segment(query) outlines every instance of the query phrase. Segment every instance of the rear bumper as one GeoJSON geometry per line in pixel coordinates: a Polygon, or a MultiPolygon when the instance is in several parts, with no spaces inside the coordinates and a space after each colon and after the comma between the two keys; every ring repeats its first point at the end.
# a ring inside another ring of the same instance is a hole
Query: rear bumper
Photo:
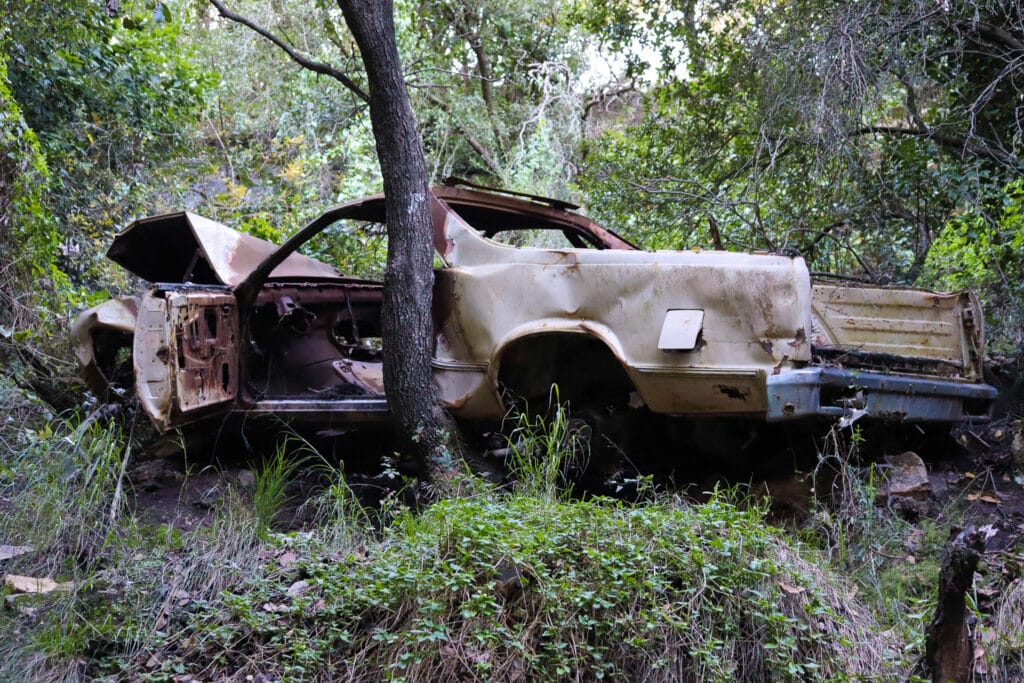
{"type": "Polygon", "coordinates": [[[856,410],[867,411],[864,417],[909,422],[987,422],[990,418],[991,407],[997,393],[995,388],[987,385],[853,371],[837,368],[805,368],[771,376],[767,380],[768,409],[767,421],[776,422],[812,416],[842,417],[856,410]]]}

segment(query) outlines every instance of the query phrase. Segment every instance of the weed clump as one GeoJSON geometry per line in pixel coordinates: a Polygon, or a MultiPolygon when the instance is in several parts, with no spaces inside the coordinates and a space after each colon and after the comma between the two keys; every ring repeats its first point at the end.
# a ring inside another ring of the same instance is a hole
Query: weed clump
{"type": "Polygon", "coordinates": [[[706,505],[690,506],[670,501],[638,507],[603,501],[561,501],[525,496],[488,496],[440,502],[419,515],[406,514],[380,536],[338,553],[320,545],[315,535],[285,537],[289,562],[284,568],[271,560],[259,574],[193,611],[178,638],[198,645],[175,660],[173,651],[157,655],[178,669],[208,675],[267,674],[293,680],[335,680],[341,671],[354,680],[568,680],[609,677],[636,680],[860,680],[892,677],[898,668],[893,647],[866,612],[857,612],[842,581],[811,565],[774,530],[764,524],[762,509],[742,510],[717,493],[706,505]]]}

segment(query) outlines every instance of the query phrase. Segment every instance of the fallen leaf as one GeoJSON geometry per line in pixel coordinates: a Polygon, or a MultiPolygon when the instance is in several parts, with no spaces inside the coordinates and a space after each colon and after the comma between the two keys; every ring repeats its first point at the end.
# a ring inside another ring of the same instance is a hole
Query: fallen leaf
{"type": "Polygon", "coordinates": [[[1002,593],[998,588],[992,587],[986,587],[981,586],[974,588],[979,598],[987,599],[991,601],[1002,593]]]}
{"type": "Polygon", "coordinates": [[[965,478],[970,479],[974,479],[978,476],[972,472],[967,471],[969,472],[964,472],[962,476],[965,478]]]}
{"type": "Polygon", "coordinates": [[[34,551],[34,547],[28,546],[0,545],[0,561],[10,559],[34,551]]]}
{"type": "Polygon", "coordinates": [[[68,591],[74,588],[73,582],[58,583],[49,578],[40,578],[6,574],[4,577],[4,584],[16,593],[46,593],[54,591],[68,591]]]}
{"type": "Polygon", "coordinates": [[[786,593],[794,595],[802,593],[806,590],[804,587],[799,587],[791,585],[785,582],[780,582],[780,586],[786,593]]]}
{"type": "Polygon", "coordinates": [[[297,554],[292,551],[287,551],[280,555],[277,559],[278,565],[282,568],[287,568],[293,564],[297,559],[297,554]]]}
{"type": "Polygon", "coordinates": [[[970,494],[966,497],[968,501],[980,501],[993,504],[998,504],[1000,502],[996,496],[990,493],[982,493],[978,494],[970,494]]]}

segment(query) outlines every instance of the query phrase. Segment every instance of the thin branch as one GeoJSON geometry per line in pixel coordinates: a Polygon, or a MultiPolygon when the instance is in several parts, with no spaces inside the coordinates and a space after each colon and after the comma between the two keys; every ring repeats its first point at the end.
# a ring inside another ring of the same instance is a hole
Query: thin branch
{"type": "Polygon", "coordinates": [[[243,25],[262,36],[280,48],[294,61],[304,68],[313,72],[328,76],[338,81],[352,92],[364,102],[369,104],[370,96],[363,89],[344,73],[327,64],[310,59],[301,54],[276,35],[247,18],[232,12],[219,0],[208,0],[217,9],[221,17],[243,25]]]}
{"type": "Polygon", "coordinates": [[[581,118],[585,121],[589,119],[591,112],[595,107],[602,106],[607,108],[611,103],[626,94],[638,91],[634,80],[630,80],[627,84],[609,89],[596,94],[586,100],[581,118]]]}
{"type": "Polygon", "coordinates": [[[943,135],[930,128],[924,130],[894,126],[870,125],[846,133],[851,137],[873,134],[873,133],[896,136],[921,137],[933,140],[944,147],[968,152],[979,157],[986,157],[1004,164],[1016,167],[1020,163],[1010,155],[993,149],[986,144],[975,143],[965,138],[943,135]]]}
{"type": "Polygon", "coordinates": [[[915,128],[922,131],[928,129],[920,114],[916,99],[916,91],[902,67],[897,74],[898,80],[904,87],[906,91],[906,101],[905,105],[910,119],[915,128]]]}
{"type": "MultiPolygon", "coordinates": [[[[504,182],[505,178],[505,173],[487,148],[469,132],[466,128],[455,122],[455,117],[452,117],[452,123],[459,131],[473,150],[479,155],[493,173],[504,182]]],[[[425,94],[428,100],[443,110],[450,115],[452,114],[452,106],[433,93],[427,91],[425,94]]]]}

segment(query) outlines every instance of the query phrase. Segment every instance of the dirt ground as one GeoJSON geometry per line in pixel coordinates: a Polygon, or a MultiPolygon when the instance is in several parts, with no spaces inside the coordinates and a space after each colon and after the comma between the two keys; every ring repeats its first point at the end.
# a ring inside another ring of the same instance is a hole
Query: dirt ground
{"type": "MultiPolygon", "coordinates": [[[[988,544],[993,553],[1014,546],[1024,533],[1024,429],[1012,415],[1006,415],[986,425],[958,427],[938,452],[922,453],[927,483],[909,495],[880,496],[878,504],[912,520],[921,516],[939,521],[955,507],[959,525],[991,526],[995,531],[988,544]]],[[[216,509],[229,495],[252,496],[260,463],[243,459],[224,464],[205,462],[194,456],[190,465],[179,452],[165,457],[147,457],[131,464],[128,474],[129,507],[144,521],[169,525],[186,530],[209,524],[216,509]]],[[[692,492],[716,483],[749,485],[752,492],[768,492],[774,513],[779,522],[797,522],[810,513],[814,503],[815,479],[811,471],[797,471],[783,466],[778,472],[764,478],[705,478],[702,482],[680,481],[680,488],[692,492]]],[[[314,492],[323,473],[316,468],[299,468],[288,486],[289,504],[281,520],[286,528],[306,524],[300,498],[314,492]]],[[[366,472],[349,477],[353,487],[372,498],[370,491],[389,489],[388,476],[366,472]]],[[[876,462],[876,473],[884,473],[888,466],[883,458],[876,462]]]]}

